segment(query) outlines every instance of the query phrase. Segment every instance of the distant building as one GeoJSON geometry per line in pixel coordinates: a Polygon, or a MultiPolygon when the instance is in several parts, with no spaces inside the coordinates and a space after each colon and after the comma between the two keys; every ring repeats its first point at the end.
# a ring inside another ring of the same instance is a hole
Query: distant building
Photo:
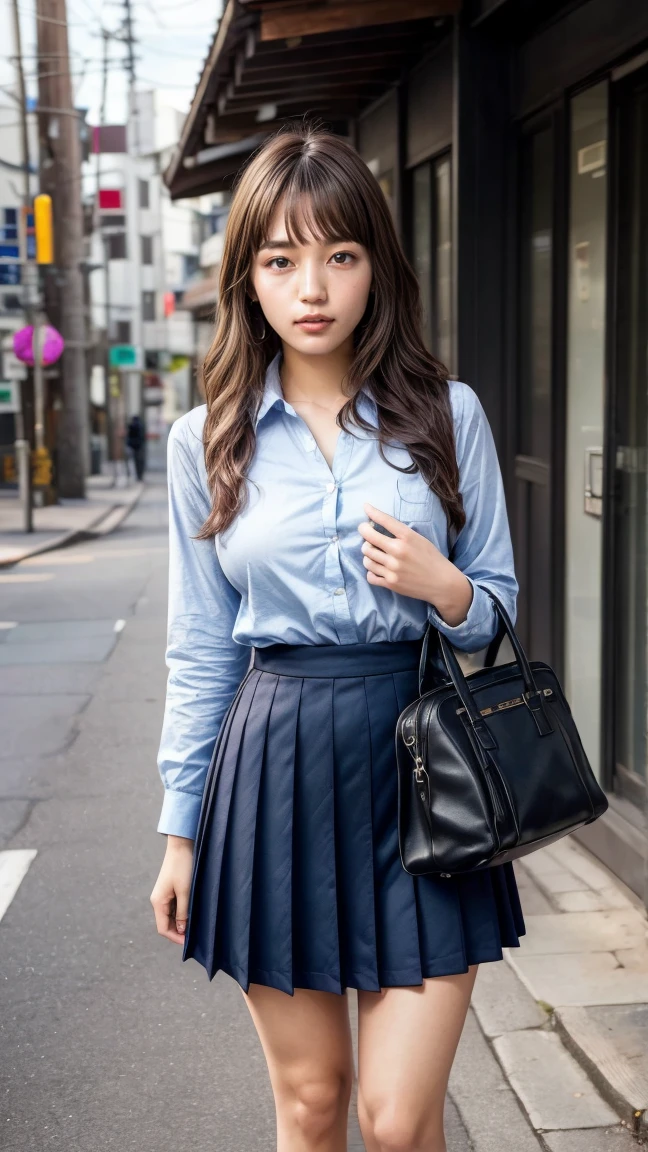
{"type": "Polygon", "coordinates": [[[86,171],[86,199],[94,205],[90,253],[90,287],[95,348],[91,382],[91,397],[96,454],[121,458],[126,420],[137,411],[143,416],[147,429],[148,467],[163,466],[166,435],[171,422],[195,403],[197,331],[192,312],[180,306],[188,286],[200,275],[200,245],[214,228],[213,202],[222,198],[209,196],[197,200],[173,203],[160,177],[180,133],[184,115],[170,105],[164,93],[153,91],[137,94],[135,114],[127,125],[111,125],[94,128],[93,152],[86,171]]]}

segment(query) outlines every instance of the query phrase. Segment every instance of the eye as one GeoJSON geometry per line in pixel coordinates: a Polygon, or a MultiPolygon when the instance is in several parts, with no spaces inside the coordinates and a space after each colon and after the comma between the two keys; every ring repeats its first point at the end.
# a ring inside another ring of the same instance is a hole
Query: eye
{"type": "Polygon", "coordinates": [[[356,256],[350,252],[336,252],[331,258],[335,265],[342,266],[348,265],[356,260],[356,256]]]}
{"type": "Polygon", "coordinates": [[[266,266],[269,267],[276,267],[279,271],[284,269],[289,266],[290,261],[286,257],[282,256],[278,256],[269,260],[266,266]]]}

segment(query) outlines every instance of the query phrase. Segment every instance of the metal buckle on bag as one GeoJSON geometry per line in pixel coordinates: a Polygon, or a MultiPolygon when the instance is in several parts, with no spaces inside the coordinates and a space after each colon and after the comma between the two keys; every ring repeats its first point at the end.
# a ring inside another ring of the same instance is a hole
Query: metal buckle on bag
{"type": "MultiPolygon", "coordinates": [[[[479,710],[481,716],[489,716],[521,705],[527,703],[526,692],[523,696],[519,696],[479,710]]],[[[551,697],[554,691],[548,687],[540,691],[546,697],[551,697]]],[[[466,711],[464,707],[456,708],[456,714],[459,715],[466,711]]]]}

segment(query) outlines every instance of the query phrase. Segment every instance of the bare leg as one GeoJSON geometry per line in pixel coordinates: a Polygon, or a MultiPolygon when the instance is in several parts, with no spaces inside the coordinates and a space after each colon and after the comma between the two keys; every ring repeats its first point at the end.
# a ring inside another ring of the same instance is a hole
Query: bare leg
{"type": "Polygon", "coordinates": [[[277,1152],[346,1152],[348,1112],[353,1073],[353,1060],[347,996],[296,988],[293,997],[274,988],[251,984],[245,998],[261,1041],[268,1067],[277,1112],[277,1152]]]}
{"type": "Polygon", "coordinates": [[[359,1023],[359,1064],[358,1107],[360,1124],[367,1152],[446,1152],[443,1128],[443,1109],[449,1076],[469,1004],[477,969],[475,965],[465,974],[427,979],[421,987],[383,989],[380,993],[362,991],[358,993],[359,1023]]]}

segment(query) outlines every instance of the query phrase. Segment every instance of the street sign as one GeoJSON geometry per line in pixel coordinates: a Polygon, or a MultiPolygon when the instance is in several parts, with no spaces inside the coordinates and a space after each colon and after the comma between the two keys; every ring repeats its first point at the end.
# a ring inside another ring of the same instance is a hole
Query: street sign
{"type": "Polygon", "coordinates": [[[19,387],[17,381],[7,380],[0,380],[0,414],[15,413],[19,413],[21,408],[20,401],[19,387]]]}
{"type": "Polygon", "coordinates": [[[111,367],[137,367],[137,350],[133,345],[124,345],[111,346],[109,354],[109,362],[111,367]]]}
{"type": "Polygon", "coordinates": [[[27,369],[25,364],[18,359],[12,351],[3,349],[2,354],[2,371],[5,379],[19,381],[27,378],[27,369]]]}

